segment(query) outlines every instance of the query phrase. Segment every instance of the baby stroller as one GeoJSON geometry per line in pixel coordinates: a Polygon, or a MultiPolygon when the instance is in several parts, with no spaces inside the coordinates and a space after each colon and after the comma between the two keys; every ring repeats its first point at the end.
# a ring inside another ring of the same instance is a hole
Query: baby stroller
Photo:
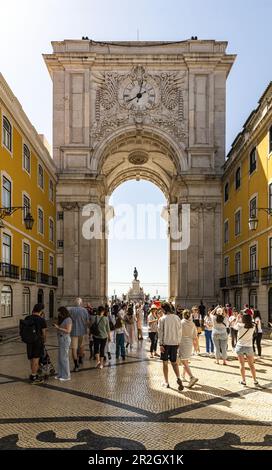
{"type": "Polygon", "coordinates": [[[53,376],[56,374],[55,369],[52,363],[49,355],[47,350],[45,346],[44,345],[42,357],[40,357],[39,366],[38,375],[44,378],[44,379],[48,379],[48,378],[53,376]]]}

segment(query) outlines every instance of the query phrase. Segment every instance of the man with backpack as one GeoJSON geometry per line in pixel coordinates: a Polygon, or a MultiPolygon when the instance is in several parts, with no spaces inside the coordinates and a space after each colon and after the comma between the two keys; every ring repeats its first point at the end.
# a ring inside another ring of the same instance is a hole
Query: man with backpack
{"type": "Polygon", "coordinates": [[[20,321],[20,334],[23,342],[25,342],[27,346],[27,356],[30,362],[31,369],[30,382],[32,384],[36,384],[43,383],[43,379],[38,376],[39,361],[43,354],[44,346],[46,339],[46,333],[47,325],[45,319],[42,317],[44,308],[43,304],[40,303],[35,305],[33,309],[32,314],[28,316],[23,320],[20,321]]]}

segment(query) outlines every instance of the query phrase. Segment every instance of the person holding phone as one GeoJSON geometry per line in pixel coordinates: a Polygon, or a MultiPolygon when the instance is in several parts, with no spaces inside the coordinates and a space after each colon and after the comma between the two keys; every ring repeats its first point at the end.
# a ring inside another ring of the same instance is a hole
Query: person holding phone
{"type": "Polygon", "coordinates": [[[58,352],[58,375],[54,377],[62,381],[67,381],[71,380],[70,371],[69,354],[69,350],[71,342],[71,338],[70,336],[72,328],[72,320],[70,316],[69,312],[66,307],[63,306],[58,308],[58,322],[52,325],[57,329],[58,345],[59,345],[58,352]]]}

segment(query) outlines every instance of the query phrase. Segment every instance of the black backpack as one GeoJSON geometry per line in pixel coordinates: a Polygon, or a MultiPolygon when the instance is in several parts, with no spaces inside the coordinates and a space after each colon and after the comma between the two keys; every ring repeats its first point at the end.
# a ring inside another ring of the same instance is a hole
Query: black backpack
{"type": "Polygon", "coordinates": [[[34,320],[29,316],[24,319],[20,321],[19,327],[19,331],[21,338],[23,342],[29,344],[34,343],[41,339],[41,336],[37,329],[37,326],[34,320]]]}
{"type": "Polygon", "coordinates": [[[99,330],[98,326],[103,317],[104,316],[102,316],[99,321],[98,323],[97,318],[97,316],[94,322],[90,328],[90,333],[95,336],[98,337],[99,337],[99,330]]]}

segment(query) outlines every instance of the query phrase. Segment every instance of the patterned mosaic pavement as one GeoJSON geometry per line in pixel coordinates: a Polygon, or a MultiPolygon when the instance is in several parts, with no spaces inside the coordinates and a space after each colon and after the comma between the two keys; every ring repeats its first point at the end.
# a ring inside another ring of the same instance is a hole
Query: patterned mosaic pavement
{"type": "MultiPolygon", "coordinates": [[[[0,346],[0,449],[34,448],[45,449],[51,448],[64,449],[70,448],[95,450],[110,449],[184,450],[189,449],[272,449],[272,341],[263,340],[263,359],[256,363],[257,374],[261,387],[254,387],[252,380],[248,377],[248,387],[242,387],[239,383],[240,378],[238,362],[233,353],[229,350],[229,366],[216,365],[213,358],[204,357],[204,338],[201,334],[201,355],[192,357],[191,364],[194,375],[200,380],[191,391],[186,386],[182,392],[177,392],[174,374],[170,373],[170,389],[163,389],[162,363],[157,359],[149,359],[148,349],[149,341],[145,340],[130,352],[126,362],[113,360],[102,370],[96,370],[93,362],[86,359],[83,368],[77,373],[73,373],[71,381],[62,383],[51,378],[43,385],[28,385],[29,368],[25,353],[25,345],[19,340],[13,340],[0,346]]],[[[48,338],[48,349],[52,361],[56,364],[57,346],[55,331],[50,330],[48,338]]]]}

